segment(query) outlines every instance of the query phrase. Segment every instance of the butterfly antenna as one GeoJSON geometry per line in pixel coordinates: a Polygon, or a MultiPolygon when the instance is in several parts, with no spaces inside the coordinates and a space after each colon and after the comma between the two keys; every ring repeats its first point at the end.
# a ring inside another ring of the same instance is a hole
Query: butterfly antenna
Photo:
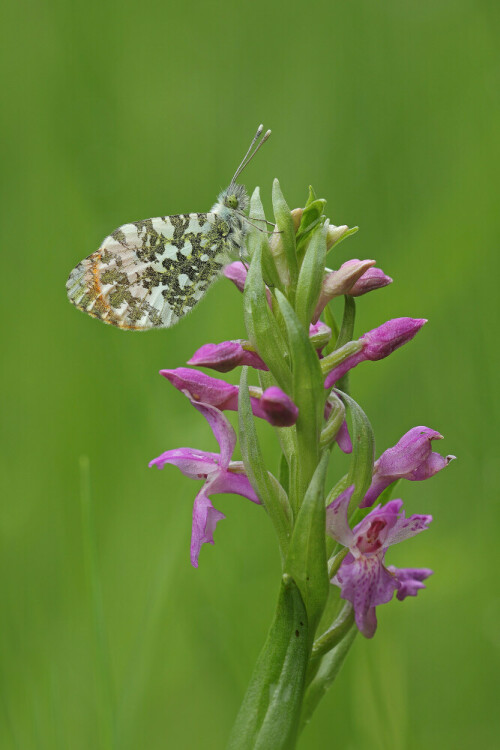
{"type": "Polygon", "coordinates": [[[261,124],[258,128],[256,133],[244,157],[236,171],[231,181],[230,185],[234,184],[241,173],[255,155],[260,148],[269,137],[271,134],[271,130],[267,130],[262,138],[252,153],[252,148],[260,136],[263,130],[263,125],[261,124]]]}

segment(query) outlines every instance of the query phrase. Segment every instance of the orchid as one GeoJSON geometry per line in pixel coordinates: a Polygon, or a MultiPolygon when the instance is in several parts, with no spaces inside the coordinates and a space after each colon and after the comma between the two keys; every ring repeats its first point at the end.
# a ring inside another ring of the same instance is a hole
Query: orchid
{"type": "Polygon", "coordinates": [[[375,463],[370,487],[359,507],[368,507],[372,505],[383,491],[392,483],[402,478],[412,481],[420,481],[432,477],[448,465],[456,456],[450,455],[444,457],[432,450],[431,441],[439,440],[444,437],[436,431],[424,426],[413,428],[404,435],[395,446],[386,450],[375,463]]]}
{"type": "Polygon", "coordinates": [[[184,475],[193,479],[203,479],[204,483],[194,502],[192,524],[191,549],[191,562],[194,567],[198,567],[198,559],[202,544],[207,543],[214,544],[213,533],[218,522],[226,517],[211,504],[210,496],[214,494],[237,494],[247,498],[255,503],[261,504],[246,474],[242,461],[231,461],[236,443],[236,434],[226,417],[215,407],[205,403],[192,401],[193,405],[207,420],[219,445],[220,450],[219,454],[187,448],[182,448],[166,451],[149,463],[149,467],[154,466],[162,470],[167,463],[177,466],[184,475]]]}
{"type": "Polygon", "coordinates": [[[375,362],[388,356],[394,351],[410,341],[418,332],[427,321],[425,319],[397,318],[388,321],[382,325],[362,335],[358,342],[358,349],[350,354],[329,373],[325,381],[325,387],[329,388],[333,385],[349,371],[362,362],[370,360],[375,362]]]}
{"type": "Polygon", "coordinates": [[[280,591],[275,617],[232,731],[227,750],[292,750],[320,700],[335,677],[358,632],[371,639],[377,628],[376,607],[417,594],[433,572],[428,568],[399,568],[385,563],[388,548],[427,529],[433,517],[420,514],[405,516],[401,499],[389,499],[398,479],[421,481],[441,471],[454,458],[432,451],[432,441],[443,439],[439,432],[426,427],[414,427],[375,461],[375,433],[366,413],[351,395],[351,378],[345,377],[364,361],[378,362],[412,340],[427,320],[407,317],[391,319],[358,337],[355,333],[357,299],[393,282],[372,260],[349,259],[335,264],[338,270],[326,269],[326,254],[357,230],[344,224],[332,225],[324,213],[326,202],[311,190],[304,208],[289,210],[277,180],[272,188],[275,230],[269,235],[258,188],[250,199],[250,225],[242,259],[226,265],[224,274],[242,294],[245,329],[241,338],[201,345],[184,366],[159,371],[208,421],[219,445],[219,453],[183,448],[166,451],[150,463],[160,468],[172,463],[190,478],[204,480],[194,502],[190,561],[197,568],[202,544],[214,542],[214,529],[224,515],[212,505],[211,496],[220,493],[238,494],[261,506],[274,528],[281,562],[280,591]],[[272,474],[256,426],[256,418],[263,421],[262,431],[274,429],[281,454],[278,474],[272,474]],[[349,457],[347,473],[327,488],[327,472],[335,444],[349,457]],[[199,371],[199,367],[225,373],[241,368],[239,386],[199,371]],[[237,436],[223,412],[237,411],[239,444],[242,461],[232,461],[237,436]],[[329,302],[342,295],[344,303],[342,319],[337,321],[329,302]]]}
{"type": "MultiPolygon", "coordinates": [[[[194,402],[201,402],[215,406],[221,410],[238,410],[239,387],[207,375],[198,371],[185,368],[178,368],[174,370],[161,370],[160,373],[178,389],[190,398],[194,402]]],[[[270,402],[276,399],[276,390],[272,391],[271,398],[267,393],[258,388],[253,388],[251,399],[252,411],[255,416],[262,418],[277,426],[284,420],[292,424],[296,421],[298,414],[297,408],[291,399],[280,389],[281,409],[275,424],[275,408],[270,402]]]]}
{"type": "Polygon", "coordinates": [[[428,569],[409,569],[385,568],[384,563],[385,553],[390,546],[414,536],[427,528],[432,519],[430,515],[413,515],[406,519],[402,511],[402,500],[392,500],[384,506],[378,506],[351,530],[348,523],[348,508],[355,486],[351,486],[327,507],[327,532],[338,542],[349,550],[331,582],[341,588],[341,597],[351,602],[354,609],[357,627],[367,639],[373,637],[377,626],[375,607],[390,601],[397,590],[399,599],[416,594],[418,588],[426,588],[421,582],[433,572],[428,569]]]}

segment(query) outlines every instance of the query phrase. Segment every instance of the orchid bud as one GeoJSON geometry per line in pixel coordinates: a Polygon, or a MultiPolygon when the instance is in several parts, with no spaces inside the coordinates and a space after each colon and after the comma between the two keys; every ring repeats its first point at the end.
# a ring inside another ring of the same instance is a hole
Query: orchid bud
{"type": "Polygon", "coordinates": [[[221,344],[205,344],[196,351],[187,363],[188,365],[208,367],[222,373],[228,372],[238,366],[247,365],[259,370],[268,370],[268,368],[256,352],[246,347],[252,346],[243,340],[235,340],[219,343],[221,344]]]}
{"type": "Polygon", "coordinates": [[[336,244],[342,239],[343,239],[347,232],[351,231],[347,225],[343,225],[337,226],[330,224],[327,231],[327,235],[326,239],[327,245],[327,252],[336,244]]]}
{"type": "MultiPolygon", "coordinates": [[[[386,275],[380,268],[372,267],[362,274],[351,287],[348,293],[352,296],[356,297],[361,296],[369,292],[388,285],[392,282],[392,278],[386,275]]],[[[341,266],[341,270],[351,267],[355,267],[359,262],[356,258],[348,261],[341,266]]]]}
{"type": "Polygon", "coordinates": [[[371,267],[375,265],[376,260],[350,261],[342,265],[340,269],[328,272],[323,281],[317,305],[313,317],[313,321],[317,321],[326,305],[334,298],[342,295],[349,294],[352,287],[371,267]]]}
{"type": "MultiPolygon", "coordinates": [[[[248,271],[246,266],[240,261],[236,261],[226,266],[223,271],[224,275],[235,284],[239,291],[243,293],[248,271]]],[[[270,290],[266,287],[266,295],[270,308],[272,305],[272,299],[270,290]]]]}
{"type": "Polygon", "coordinates": [[[189,397],[192,401],[204,403],[218,408],[221,410],[227,409],[236,410],[238,407],[238,387],[230,384],[220,379],[214,378],[196,370],[182,368],[160,370],[160,374],[168,380],[176,388],[189,397]]]}
{"type": "Polygon", "coordinates": [[[309,338],[311,343],[316,350],[321,350],[330,341],[332,332],[330,327],[320,320],[316,323],[309,326],[309,338]]]}
{"type": "Polygon", "coordinates": [[[273,425],[279,427],[286,427],[294,425],[298,417],[298,408],[288,396],[281,389],[276,386],[272,386],[264,391],[260,400],[260,405],[264,412],[268,421],[273,425]]]}
{"type": "MultiPolygon", "coordinates": [[[[325,388],[329,388],[349,371],[362,362],[368,360],[375,361],[386,357],[400,347],[411,340],[427,321],[425,319],[397,318],[388,321],[377,328],[362,335],[358,342],[362,347],[360,351],[354,352],[331,370],[325,381],[325,388]]],[[[324,365],[325,359],[321,364],[324,365]]]]}
{"type": "Polygon", "coordinates": [[[366,358],[373,361],[381,359],[386,357],[398,348],[411,340],[427,321],[426,319],[416,319],[405,317],[390,320],[360,337],[364,345],[363,352],[366,358]]]}

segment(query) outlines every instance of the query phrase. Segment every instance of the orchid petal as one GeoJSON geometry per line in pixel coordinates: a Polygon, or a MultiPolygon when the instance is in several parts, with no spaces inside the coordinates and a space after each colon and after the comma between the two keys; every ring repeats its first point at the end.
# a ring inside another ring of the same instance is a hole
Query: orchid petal
{"type": "Polygon", "coordinates": [[[431,452],[428,458],[421,465],[405,476],[406,479],[413,481],[420,481],[432,477],[448,465],[453,460],[457,457],[450,455],[444,457],[440,454],[436,452],[431,452]]]}
{"type": "Polygon", "coordinates": [[[191,545],[190,549],[192,565],[197,568],[199,554],[202,544],[207,543],[214,544],[213,533],[215,529],[217,522],[225,518],[225,515],[216,509],[212,504],[209,498],[205,493],[205,488],[196,496],[193,509],[191,545]]]}
{"type": "Polygon", "coordinates": [[[236,434],[231,424],[222,412],[217,408],[206,403],[191,401],[192,404],[208,421],[221,450],[220,459],[220,466],[225,469],[229,465],[236,443],[236,434]]]}
{"type": "Polygon", "coordinates": [[[341,565],[333,582],[341,587],[341,597],[351,602],[355,611],[355,618],[357,626],[364,636],[368,638],[373,637],[377,625],[374,607],[380,604],[386,603],[392,599],[394,592],[397,588],[397,582],[395,578],[389,571],[385,569],[379,557],[375,556],[355,559],[352,555],[348,555],[341,565]]]}
{"type": "Polygon", "coordinates": [[[245,474],[229,470],[221,472],[208,481],[205,487],[205,491],[207,495],[216,494],[236,494],[247,498],[257,504],[262,504],[255,492],[248,478],[245,474]]]}
{"type": "Polygon", "coordinates": [[[431,569],[423,568],[403,568],[399,569],[393,566],[389,566],[388,569],[395,577],[398,583],[397,599],[401,601],[408,596],[416,596],[419,590],[427,588],[422,582],[434,573],[431,569]]]}
{"type": "Polygon", "coordinates": [[[180,448],[165,452],[156,458],[149,462],[149,467],[155,466],[159,469],[163,469],[166,464],[171,464],[177,466],[184,475],[193,479],[205,479],[210,474],[219,470],[219,454],[193,450],[189,448],[180,448]]]}
{"type": "Polygon", "coordinates": [[[336,437],[336,441],[340,449],[343,453],[348,454],[352,453],[353,448],[346,420],[344,420],[336,437]]]}
{"type": "Polygon", "coordinates": [[[350,547],[353,543],[353,533],[348,524],[348,509],[351,498],[354,491],[354,485],[351,485],[338,496],[326,509],[326,529],[328,534],[345,547],[350,547]]]}
{"type": "Polygon", "coordinates": [[[385,542],[385,547],[391,546],[409,538],[411,538],[426,529],[432,520],[432,515],[413,515],[405,519],[404,512],[403,513],[387,536],[385,542]]]}
{"type": "Polygon", "coordinates": [[[238,393],[238,388],[224,381],[210,376],[196,370],[181,367],[174,369],[161,370],[160,374],[164,376],[176,388],[189,397],[192,401],[202,402],[223,409],[237,409],[238,393]]]}

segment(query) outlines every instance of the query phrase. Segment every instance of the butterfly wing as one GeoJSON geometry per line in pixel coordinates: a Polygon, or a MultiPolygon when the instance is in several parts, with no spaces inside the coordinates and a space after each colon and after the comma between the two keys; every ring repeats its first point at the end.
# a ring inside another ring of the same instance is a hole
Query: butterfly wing
{"type": "Polygon", "coordinates": [[[144,330],[156,327],[171,327],[199,301],[213,281],[218,278],[224,265],[230,262],[229,226],[216,212],[159,217],[123,225],[105,239],[98,251],[87,257],[72,270],[67,282],[68,297],[76,307],[105,322],[129,330],[144,330]]]}

